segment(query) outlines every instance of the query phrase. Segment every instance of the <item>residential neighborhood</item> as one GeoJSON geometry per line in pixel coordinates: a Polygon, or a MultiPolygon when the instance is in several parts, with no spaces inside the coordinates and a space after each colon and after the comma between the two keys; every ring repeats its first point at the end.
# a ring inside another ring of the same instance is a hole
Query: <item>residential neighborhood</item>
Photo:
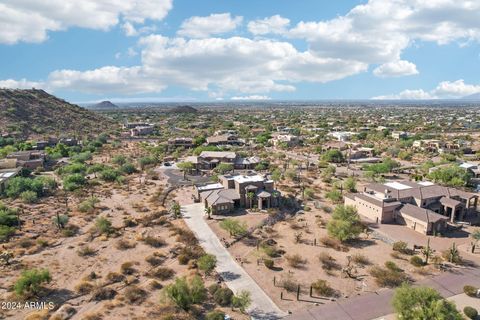
{"type": "Polygon", "coordinates": [[[480,0],[350,0],[334,1],[222,0],[185,1],[177,0],[0,0],[0,222],[0,320],[480,320],[480,0]]]}

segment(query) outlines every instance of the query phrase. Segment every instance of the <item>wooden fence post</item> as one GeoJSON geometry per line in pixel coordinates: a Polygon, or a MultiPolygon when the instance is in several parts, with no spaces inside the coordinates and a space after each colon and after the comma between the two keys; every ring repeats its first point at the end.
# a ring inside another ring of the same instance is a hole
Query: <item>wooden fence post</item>
{"type": "Polygon", "coordinates": [[[300,285],[298,285],[297,288],[297,296],[296,294],[297,298],[297,302],[299,300],[300,290],[300,285]]]}

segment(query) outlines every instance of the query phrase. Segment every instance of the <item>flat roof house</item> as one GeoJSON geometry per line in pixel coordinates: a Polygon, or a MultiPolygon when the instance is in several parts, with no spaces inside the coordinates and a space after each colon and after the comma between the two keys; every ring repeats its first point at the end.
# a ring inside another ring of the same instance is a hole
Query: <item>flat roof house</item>
{"type": "Polygon", "coordinates": [[[168,140],[168,145],[167,145],[169,150],[175,149],[179,147],[182,147],[186,149],[188,148],[192,148],[194,146],[192,138],[180,137],[176,138],[172,138],[168,140]]]}
{"type": "Polygon", "coordinates": [[[6,159],[16,159],[17,163],[17,166],[32,170],[44,166],[46,158],[44,151],[37,151],[32,150],[28,151],[18,151],[7,155],[6,159]]]}
{"type": "Polygon", "coordinates": [[[237,208],[257,208],[261,210],[267,209],[273,207],[278,207],[280,194],[279,192],[273,189],[273,181],[261,175],[256,174],[254,175],[227,175],[219,176],[219,183],[201,186],[196,186],[197,199],[204,203],[205,207],[211,209],[213,214],[225,214],[231,212],[237,208]]]}
{"type": "Polygon", "coordinates": [[[17,175],[20,169],[18,168],[14,168],[16,169],[0,169],[0,193],[3,193],[7,187],[8,185],[8,181],[17,175]]]}
{"type": "Polygon", "coordinates": [[[244,143],[243,142],[239,140],[238,136],[237,136],[233,134],[224,134],[220,135],[216,135],[209,137],[207,137],[207,145],[211,146],[228,145],[241,145],[244,143]]]}
{"type": "Polygon", "coordinates": [[[362,193],[346,195],[344,201],[345,205],[351,205],[357,208],[358,213],[377,223],[397,223],[405,225],[421,233],[430,234],[437,232],[443,232],[447,226],[447,222],[463,221],[467,214],[476,213],[478,202],[478,195],[473,193],[465,192],[457,189],[440,186],[429,182],[422,182],[400,181],[402,182],[375,183],[367,185],[362,193]]]}
{"type": "Polygon", "coordinates": [[[280,144],[285,144],[289,147],[293,147],[298,145],[300,144],[302,140],[300,137],[290,134],[277,134],[279,135],[275,135],[272,139],[274,146],[278,146],[280,144]]]}
{"type": "Polygon", "coordinates": [[[255,168],[260,162],[260,158],[256,157],[256,156],[245,158],[238,156],[235,152],[223,151],[202,151],[199,156],[189,156],[184,160],[194,164],[196,170],[198,171],[205,170],[209,171],[214,169],[221,163],[229,163],[233,165],[235,169],[242,170],[251,170],[255,168]]]}
{"type": "Polygon", "coordinates": [[[130,129],[130,135],[131,137],[147,135],[151,134],[154,130],[154,126],[152,125],[148,125],[146,126],[138,126],[132,129],[130,129]]]}

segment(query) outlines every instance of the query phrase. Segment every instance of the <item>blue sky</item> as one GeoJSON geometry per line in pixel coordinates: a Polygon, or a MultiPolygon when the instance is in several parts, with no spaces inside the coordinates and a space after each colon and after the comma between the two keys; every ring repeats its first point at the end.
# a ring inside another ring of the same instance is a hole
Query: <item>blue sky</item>
{"type": "Polygon", "coordinates": [[[178,100],[315,99],[419,99],[458,98],[480,92],[480,3],[464,0],[437,0],[422,4],[415,0],[326,1],[310,0],[297,1],[277,0],[138,0],[112,0],[113,6],[97,0],[44,0],[41,5],[34,0],[4,0],[0,5],[0,87],[24,88],[39,87],[71,101],[80,102],[110,99],[116,101],[139,100],[172,101],[178,100]]]}

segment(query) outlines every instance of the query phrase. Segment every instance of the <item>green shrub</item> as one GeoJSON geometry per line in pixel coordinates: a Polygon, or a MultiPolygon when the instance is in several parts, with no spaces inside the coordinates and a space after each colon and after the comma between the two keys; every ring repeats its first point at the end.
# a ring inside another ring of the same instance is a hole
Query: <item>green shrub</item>
{"type": "Polygon", "coordinates": [[[83,187],[86,183],[87,182],[84,176],[85,175],[80,174],[76,173],[78,174],[73,174],[65,176],[63,179],[63,185],[65,190],[70,191],[74,191],[83,187]]]}
{"type": "Polygon", "coordinates": [[[245,312],[248,307],[251,303],[251,295],[249,291],[244,290],[232,298],[232,306],[238,308],[241,312],[245,312]]]}
{"type": "Polygon", "coordinates": [[[96,220],[95,224],[96,228],[101,234],[105,234],[108,235],[112,233],[113,233],[114,229],[113,230],[112,224],[107,218],[103,217],[98,217],[96,220]]]}
{"type": "Polygon", "coordinates": [[[463,288],[464,293],[469,296],[472,297],[476,297],[477,291],[478,289],[476,287],[469,285],[465,285],[463,288]]]}
{"type": "Polygon", "coordinates": [[[51,281],[51,277],[50,273],[48,269],[38,270],[40,269],[29,269],[31,270],[26,270],[21,273],[21,275],[14,285],[14,289],[16,294],[20,296],[34,295],[38,294],[40,290],[43,283],[48,283],[51,281]]]}
{"type": "Polygon", "coordinates": [[[274,261],[271,259],[264,259],[264,261],[263,261],[265,266],[269,269],[272,269],[274,266],[274,261]]]}
{"type": "Polygon", "coordinates": [[[230,306],[232,300],[233,294],[234,296],[233,291],[228,288],[218,288],[213,294],[214,301],[219,305],[222,306],[230,306]]]}
{"type": "Polygon", "coordinates": [[[21,198],[23,202],[30,204],[35,203],[38,201],[38,197],[36,192],[32,191],[25,191],[20,194],[20,198],[21,198]]]}
{"type": "Polygon", "coordinates": [[[406,242],[400,241],[396,241],[398,242],[393,243],[393,245],[392,249],[399,252],[404,253],[407,251],[408,245],[406,242]]]}
{"type": "Polygon", "coordinates": [[[6,241],[15,234],[15,229],[16,228],[3,225],[0,225],[0,242],[2,242],[6,241]]]}
{"type": "Polygon", "coordinates": [[[217,261],[216,257],[213,255],[209,254],[205,254],[198,259],[197,264],[199,269],[205,272],[207,275],[211,273],[214,269],[216,265],[217,261]]]}
{"type": "Polygon", "coordinates": [[[413,266],[417,267],[421,267],[425,265],[423,259],[421,257],[417,256],[413,256],[410,258],[410,262],[413,266]]]}
{"type": "Polygon", "coordinates": [[[80,212],[87,213],[93,213],[95,208],[95,205],[99,202],[98,198],[94,197],[91,197],[83,201],[78,205],[78,209],[80,212]]]}
{"type": "Polygon", "coordinates": [[[209,312],[206,314],[205,320],[224,320],[225,318],[225,313],[221,311],[218,310],[214,310],[209,312]]]}
{"type": "Polygon", "coordinates": [[[337,292],[330,286],[326,280],[322,280],[320,279],[315,282],[311,284],[312,287],[316,294],[322,296],[329,297],[336,296],[337,292]]]}
{"type": "Polygon", "coordinates": [[[392,261],[386,261],[385,263],[385,267],[390,270],[396,272],[400,272],[404,271],[402,269],[398,267],[396,263],[392,261]]]}
{"type": "Polygon", "coordinates": [[[206,291],[202,279],[198,276],[194,276],[189,282],[185,277],[181,278],[176,278],[175,282],[165,287],[165,293],[168,298],[178,307],[184,310],[189,310],[192,304],[200,304],[205,300],[206,296],[206,291]]]}
{"type": "Polygon", "coordinates": [[[393,270],[389,268],[384,268],[377,266],[375,266],[370,269],[370,274],[374,277],[377,284],[382,287],[396,287],[400,285],[404,282],[408,280],[408,276],[404,272],[398,271],[393,270]]]}
{"type": "Polygon", "coordinates": [[[357,238],[363,229],[360,222],[360,218],[355,207],[351,206],[337,205],[332,215],[332,218],[327,224],[328,235],[343,242],[357,238]]]}
{"type": "Polygon", "coordinates": [[[469,318],[472,319],[476,319],[478,315],[478,311],[474,308],[469,306],[466,306],[463,310],[464,314],[469,318]]]}
{"type": "Polygon", "coordinates": [[[211,285],[208,288],[208,292],[212,295],[220,288],[222,287],[219,284],[215,283],[211,285]]]}

